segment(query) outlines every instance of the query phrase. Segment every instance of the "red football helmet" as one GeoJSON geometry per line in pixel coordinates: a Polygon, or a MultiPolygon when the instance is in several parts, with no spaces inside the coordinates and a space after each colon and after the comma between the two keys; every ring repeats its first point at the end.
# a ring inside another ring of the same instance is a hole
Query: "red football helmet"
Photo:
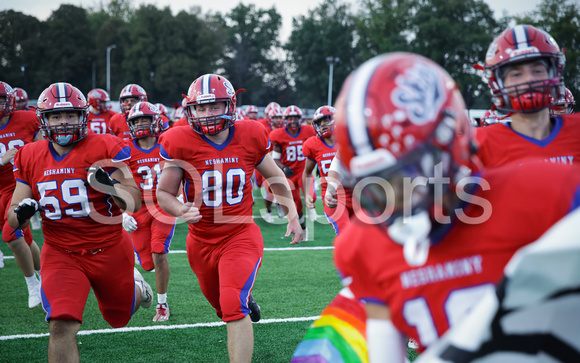
{"type": "Polygon", "coordinates": [[[248,105],[245,111],[247,118],[251,119],[252,120],[257,120],[257,115],[259,111],[257,107],[254,105],[248,105]]]}
{"type": "Polygon", "coordinates": [[[27,110],[28,108],[28,102],[29,100],[27,92],[24,89],[16,87],[18,88],[14,88],[15,108],[15,110],[27,110]]]}
{"type": "Polygon", "coordinates": [[[241,108],[236,108],[236,120],[241,120],[246,118],[246,111],[241,108]]]}
{"type": "Polygon", "coordinates": [[[283,115],[285,124],[288,129],[294,131],[300,129],[302,122],[303,112],[299,107],[294,105],[290,105],[284,110],[283,115]],[[292,118],[290,120],[287,118],[292,118]]]}
{"type": "MultiPolygon", "coordinates": [[[[444,69],[431,60],[419,55],[399,52],[377,56],[366,62],[351,74],[343,86],[336,104],[336,117],[339,158],[351,178],[356,184],[354,192],[371,222],[386,227],[390,236],[397,241],[411,242],[400,227],[407,226],[417,233],[415,241],[428,241],[417,248],[428,248],[429,242],[427,236],[432,230],[431,220],[437,220],[438,212],[454,210],[458,204],[440,202],[460,200],[454,195],[455,186],[463,176],[469,175],[469,166],[471,161],[470,140],[471,125],[465,111],[465,105],[456,84],[444,69]],[[425,182],[410,188],[404,185],[408,180],[425,182]],[[398,194],[391,196],[388,190],[397,190],[398,194]]],[[[422,255],[413,263],[422,261],[422,255]]]]}
{"type": "Polygon", "coordinates": [[[242,90],[236,91],[232,85],[225,77],[215,74],[206,74],[196,79],[190,86],[187,95],[187,101],[186,114],[190,125],[193,130],[199,134],[214,135],[219,133],[233,126],[236,118],[236,94],[242,90]],[[197,117],[196,106],[200,104],[214,103],[217,102],[226,102],[225,112],[220,115],[205,117],[197,117]]]}
{"type": "Polygon", "coordinates": [[[274,103],[266,113],[266,118],[269,125],[274,128],[281,128],[285,127],[285,122],[284,120],[282,108],[276,103],[274,103]]]}
{"type": "Polygon", "coordinates": [[[315,130],[319,137],[323,138],[327,138],[333,135],[335,127],[334,126],[335,121],[334,120],[335,108],[331,106],[320,106],[315,112],[312,120],[312,124],[315,130]]]}
{"type": "Polygon", "coordinates": [[[40,122],[40,129],[44,138],[59,145],[64,146],[73,144],[84,138],[88,132],[87,122],[88,112],[88,104],[83,93],[75,87],[68,83],[54,83],[44,90],[39,97],[36,109],[37,116],[40,122]],[[60,112],[62,111],[75,111],[79,113],[79,124],[73,124],[50,125],[48,119],[49,114],[53,112],[60,112]]]}
{"type": "Polygon", "coordinates": [[[88,100],[88,104],[97,110],[101,112],[106,112],[108,109],[108,103],[110,100],[109,94],[105,90],[97,88],[90,91],[87,96],[88,100]]]}
{"type": "Polygon", "coordinates": [[[4,116],[10,115],[14,110],[15,104],[15,100],[14,91],[11,86],[4,82],[0,80],[0,97],[5,97],[5,102],[0,110],[0,118],[4,116]]]}
{"type": "Polygon", "coordinates": [[[271,102],[265,107],[264,112],[264,114],[267,116],[269,112],[270,112],[272,108],[280,108],[281,110],[281,106],[276,102],[271,102]]]}
{"type": "Polygon", "coordinates": [[[128,84],[121,90],[119,98],[121,109],[127,116],[131,109],[134,104],[126,101],[131,98],[136,98],[140,102],[144,102],[148,101],[147,94],[144,89],[140,86],[136,84],[128,84]]]}
{"type": "Polygon", "coordinates": [[[565,64],[565,57],[555,40],[548,33],[529,25],[518,25],[506,30],[492,42],[487,52],[484,69],[492,92],[492,101],[498,109],[506,112],[533,113],[550,106],[553,100],[557,100],[564,96],[563,71],[565,64]],[[504,77],[509,69],[516,64],[530,62],[533,61],[543,61],[548,69],[548,78],[514,86],[507,88],[504,83],[504,77]]]}
{"type": "Polygon", "coordinates": [[[558,115],[569,114],[574,113],[575,104],[575,100],[571,92],[568,88],[565,88],[565,96],[556,101],[554,105],[550,107],[550,113],[554,115],[558,115]]]}
{"type": "Polygon", "coordinates": [[[132,107],[127,118],[127,124],[129,128],[131,137],[133,139],[138,139],[148,137],[154,137],[160,135],[163,130],[163,121],[161,117],[161,113],[158,107],[148,102],[139,102],[132,107]],[[136,125],[135,122],[140,117],[146,117],[150,118],[151,122],[150,124],[142,124],[136,125]]]}
{"type": "Polygon", "coordinates": [[[163,115],[167,117],[169,116],[169,111],[167,107],[161,103],[156,103],[155,105],[159,110],[160,114],[163,115]]]}

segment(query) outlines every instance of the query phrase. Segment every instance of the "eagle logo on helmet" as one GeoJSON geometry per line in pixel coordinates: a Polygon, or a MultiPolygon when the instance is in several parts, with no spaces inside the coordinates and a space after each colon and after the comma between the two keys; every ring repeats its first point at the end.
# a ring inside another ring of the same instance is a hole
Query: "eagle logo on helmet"
{"type": "Polygon", "coordinates": [[[435,119],[438,111],[445,102],[446,99],[442,84],[437,74],[431,70],[431,68],[420,62],[416,62],[413,67],[406,69],[404,74],[397,76],[395,80],[396,86],[391,94],[391,100],[395,106],[405,111],[408,116],[409,121],[416,125],[423,125],[435,119]]]}
{"type": "Polygon", "coordinates": [[[223,84],[226,89],[226,94],[232,97],[236,94],[235,90],[232,84],[228,81],[224,81],[223,84]]]}

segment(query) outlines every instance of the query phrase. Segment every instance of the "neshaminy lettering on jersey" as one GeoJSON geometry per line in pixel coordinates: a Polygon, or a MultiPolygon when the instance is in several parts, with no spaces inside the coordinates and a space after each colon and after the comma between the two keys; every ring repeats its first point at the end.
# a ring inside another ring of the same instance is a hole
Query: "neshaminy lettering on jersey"
{"type": "Polygon", "coordinates": [[[60,168],[58,169],[49,169],[44,171],[44,176],[62,174],[74,174],[76,168],[60,168]]]}
{"type": "Polygon", "coordinates": [[[144,158],[146,159],[141,159],[137,160],[137,164],[144,163],[152,162],[156,163],[160,161],[162,159],[158,158],[144,158]]]}
{"type": "Polygon", "coordinates": [[[566,155],[568,156],[559,156],[551,157],[544,160],[554,163],[568,165],[572,165],[573,163],[574,156],[570,155],[566,155]]]}
{"type": "Polygon", "coordinates": [[[11,137],[15,137],[16,135],[16,133],[8,133],[0,135],[0,138],[11,137]]]}
{"type": "Polygon", "coordinates": [[[400,275],[400,279],[403,290],[404,289],[412,288],[434,283],[441,281],[453,279],[482,273],[482,261],[483,259],[481,255],[475,255],[468,257],[427,266],[403,272],[400,275]]]}
{"type": "Polygon", "coordinates": [[[237,157],[229,157],[225,158],[221,158],[211,159],[205,160],[205,165],[211,165],[229,163],[238,163],[239,158],[237,157]]]}

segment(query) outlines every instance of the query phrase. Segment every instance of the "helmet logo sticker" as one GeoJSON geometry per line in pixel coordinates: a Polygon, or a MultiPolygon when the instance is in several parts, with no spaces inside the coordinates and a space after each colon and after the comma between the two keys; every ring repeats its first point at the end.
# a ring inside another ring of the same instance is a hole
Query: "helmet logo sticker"
{"type": "Polygon", "coordinates": [[[231,97],[235,95],[235,90],[233,86],[229,81],[224,81],[223,84],[226,89],[226,91],[227,95],[231,97]]]}
{"type": "Polygon", "coordinates": [[[446,100],[445,93],[437,72],[434,72],[432,68],[421,62],[416,62],[413,67],[406,69],[404,74],[398,75],[395,80],[396,86],[391,94],[391,100],[395,106],[406,112],[408,117],[409,121],[416,125],[423,125],[435,119],[439,111],[446,100]]]}

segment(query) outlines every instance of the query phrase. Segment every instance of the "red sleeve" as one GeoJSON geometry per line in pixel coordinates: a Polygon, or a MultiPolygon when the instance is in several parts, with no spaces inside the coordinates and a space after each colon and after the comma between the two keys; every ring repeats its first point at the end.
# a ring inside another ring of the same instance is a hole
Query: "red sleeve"
{"type": "Polygon", "coordinates": [[[313,142],[311,141],[312,139],[312,137],[311,137],[304,142],[302,150],[304,156],[309,159],[316,162],[316,156],[313,148],[312,147],[313,142]]]}

